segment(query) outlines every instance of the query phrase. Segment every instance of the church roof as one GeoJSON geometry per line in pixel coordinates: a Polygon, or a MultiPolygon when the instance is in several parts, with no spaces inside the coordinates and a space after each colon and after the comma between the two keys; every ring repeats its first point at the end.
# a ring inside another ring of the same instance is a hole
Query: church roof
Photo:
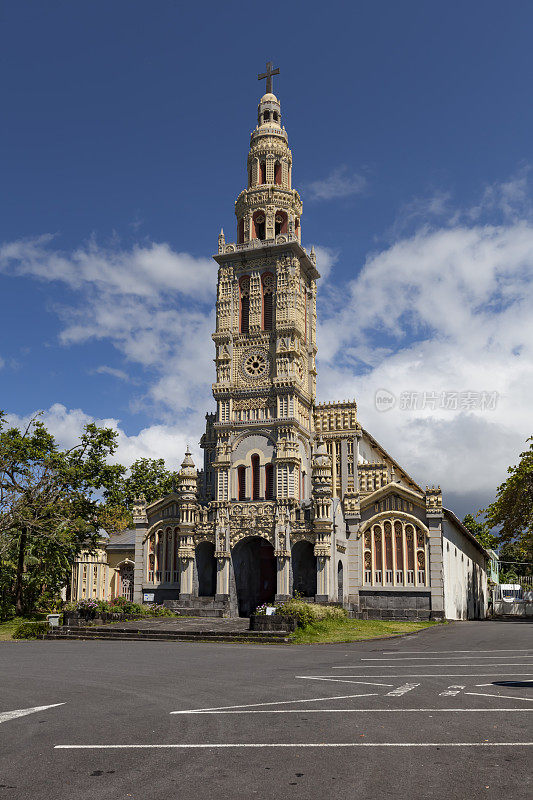
{"type": "Polygon", "coordinates": [[[471,533],[451,510],[443,507],[444,516],[451,522],[457,526],[465,537],[470,540],[473,545],[487,557],[490,561],[491,557],[489,551],[483,547],[476,537],[471,533]]]}
{"type": "Polygon", "coordinates": [[[385,461],[389,461],[411,486],[413,489],[417,490],[423,494],[423,490],[416,482],[406,471],[385,449],[366,429],[362,428],[363,435],[366,436],[370,443],[380,451],[385,461]]]}
{"type": "Polygon", "coordinates": [[[119,550],[134,549],[135,545],[135,537],[136,533],[135,529],[130,529],[111,534],[106,545],[106,550],[119,550]]]}

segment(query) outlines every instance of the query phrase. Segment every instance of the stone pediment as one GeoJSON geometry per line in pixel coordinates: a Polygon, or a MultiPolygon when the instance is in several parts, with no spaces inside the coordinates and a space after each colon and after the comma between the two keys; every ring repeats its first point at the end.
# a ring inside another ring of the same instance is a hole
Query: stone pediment
{"type": "Polygon", "coordinates": [[[177,516],[178,512],[177,505],[179,498],[177,492],[171,492],[171,493],[148,505],[146,511],[148,517],[153,519],[155,517],[163,519],[166,517],[177,516]]]}
{"type": "MultiPolygon", "coordinates": [[[[362,510],[376,503],[387,500],[391,501],[395,500],[404,501],[425,510],[425,501],[423,493],[415,491],[396,482],[391,482],[369,494],[363,497],[360,504],[362,510]]],[[[395,503],[390,503],[390,510],[394,510],[395,503]]],[[[399,507],[398,510],[403,510],[399,507]]]]}

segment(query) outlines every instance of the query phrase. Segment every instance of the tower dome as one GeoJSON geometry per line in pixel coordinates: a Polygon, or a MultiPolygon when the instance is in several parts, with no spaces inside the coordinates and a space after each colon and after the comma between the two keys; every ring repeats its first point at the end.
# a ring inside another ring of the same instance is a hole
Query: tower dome
{"type": "MultiPolygon", "coordinates": [[[[247,160],[247,187],[238,197],[235,206],[237,221],[237,245],[246,245],[264,241],[283,243],[291,240],[301,242],[300,220],[302,212],[302,204],[298,192],[292,188],[292,154],[288,144],[287,132],[281,123],[281,111],[279,98],[272,92],[272,76],[279,74],[279,69],[272,69],[272,63],[268,62],[265,74],[257,76],[261,80],[266,78],[267,87],[258,104],[257,124],[250,137],[250,147],[247,160]]],[[[219,251],[226,245],[219,238],[219,251]]]]}

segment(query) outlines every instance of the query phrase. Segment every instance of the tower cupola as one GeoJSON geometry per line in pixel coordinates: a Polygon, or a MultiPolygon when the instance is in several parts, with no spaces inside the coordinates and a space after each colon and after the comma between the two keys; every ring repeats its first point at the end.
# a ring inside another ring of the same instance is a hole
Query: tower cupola
{"type": "Polygon", "coordinates": [[[238,197],[235,208],[237,219],[237,245],[254,245],[255,241],[277,242],[281,235],[285,241],[293,240],[301,241],[300,219],[302,211],[300,195],[292,187],[292,154],[288,144],[287,132],[281,123],[281,111],[280,102],[272,89],[272,76],[279,74],[279,69],[272,69],[272,63],[268,61],[265,73],[258,76],[259,80],[266,79],[266,93],[261,97],[258,107],[257,125],[251,134],[247,165],[247,187],[238,197]]]}

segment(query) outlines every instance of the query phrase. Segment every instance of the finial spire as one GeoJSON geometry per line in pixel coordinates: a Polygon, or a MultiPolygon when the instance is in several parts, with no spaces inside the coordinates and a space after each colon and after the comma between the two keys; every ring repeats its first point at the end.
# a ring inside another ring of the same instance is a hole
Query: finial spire
{"type": "Polygon", "coordinates": [[[272,69],[272,62],[266,62],[266,72],[258,75],[258,80],[262,80],[266,78],[266,94],[272,94],[273,92],[272,76],[280,74],[279,68],[272,69]]]}

